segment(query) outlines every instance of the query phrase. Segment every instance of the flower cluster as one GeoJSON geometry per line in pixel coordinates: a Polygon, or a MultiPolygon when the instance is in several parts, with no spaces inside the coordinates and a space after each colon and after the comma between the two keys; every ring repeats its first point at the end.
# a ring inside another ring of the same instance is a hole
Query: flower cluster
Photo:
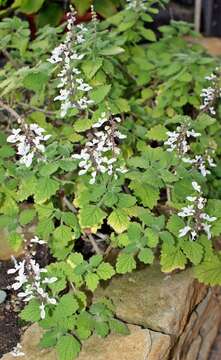
{"type": "Polygon", "coordinates": [[[204,155],[196,155],[192,158],[188,153],[190,149],[189,141],[191,137],[193,138],[197,138],[201,136],[201,134],[192,129],[189,131],[189,125],[185,124],[177,127],[175,131],[167,131],[168,138],[164,144],[168,147],[167,150],[169,153],[175,151],[182,160],[184,162],[192,165],[192,167],[197,169],[204,177],[211,173],[208,167],[212,168],[216,166],[213,159],[207,150],[204,155]]]}
{"type": "Polygon", "coordinates": [[[206,177],[207,175],[211,173],[211,172],[212,171],[208,170],[208,167],[212,168],[217,166],[215,164],[213,159],[208,153],[208,151],[205,151],[207,152],[203,155],[196,155],[193,159],[186,157],[181,159],[187,163],[192,164],[192,166],[199,170],[202,175],[202,176],[206,177]]]}
{"type": "Polygon", "coordinates": [[[47,141],[52,135],[45,135],[45,129],[41,128],[37,124],[33,123],[34,124],[24,124],[23,128],[13,129],[12,133],[7,139],[8,143],[16,144],[17,150],[17,154],[20,158],[20,163],[25,165],[26,167],[30,167],[32,163],[34,156],[42,155],[45,151],[45,146],[43,143],[47,141]]]}
{"type": "Polygon", "coordinates": [[[221,95],[221,90],[219,84],[219,79],[217,72],[218,73],[219,69],[217,67],[216,71],[217,73],[212,73],[211,75],[206,77],[206,80],[210,81],[212,85],[207,88],[202,89],[201,95],[200,95],[203,99],[203,103],[200,108],[203,111],[210,111],[208,112],[212,115],[216,115],[216,112],[214,106],[217,100],[221,95]]]}
{"type": "Polygon", "coordinates": [[[204,208],[206,204],[206,199],[202,197],[201,186],[196,182],[192,182],[193,189],[195,190],[194,196],[187,196],[186,200],[190,203],[185,207],[182,208],[178,214],[178,216],[184,219],[187,219],[187,225],[179,231],[179,237],[183,237],[189,234],[191,240],[195,240],[201,232],[206,232],[208,239],[211,239],[211,223],[215,221],[217,217],[211,217],[206,213],[204,212],[204,208]]]}
{"type": "Polygon", "coordinates": [[[182,125],[177,127],[175,131],[168,131],[167,133],[168,137],[167,141],[165,141],[164,145],[168,146],[167,151],[169,152],[176,151],[181,158],[184,155],[189,151],[190,147],[188,144],[188,139],[191,137],[196,138],[200,136],[201,136],[201,134],[196,132],[193,129],[189,130],[189,125],[184,124],[182,125]]]}
{"type": "MultiPolygon", "coordinates": [[[[15,278],[15,282],[11,286],[12,289],[16,291],[22,288],[24,290],[18,293],[18,297],[22,299],[24,302],[28,302],[34,298],[38,298],[41,303],[39,307],[41,319],[45,319],[45,308],[46,304],[56,305],[56,299],[50,297],[46,289],[48,284],[51,284],[57,281],[57,277],[52,277],[48,278],[47,276],[42,277],[42,274],[48,273],[46,269],[40,267],[38,263],[31,257],[35,252],[31,251],[24,260],[18,262],[13,256],[14,268],[8,270],[8,274],[16,275],[15,278]]],[[[44,242],[36,237],[30,241],[30,247],[33,247],[35,243],[43,244],[44,242]]]]}
{"type": "Polygon", "coordinates": [[[25,356],[25,354],[22,350],[22,346],[19,342],[13,349],[10,354],[14,357],[21,357],[25,356]]]}
{"type": "Polygon", "coordinates": [[[98,130],[94,130],[89,136],[89,141],[86,142],[85,147],[81,150],[80,154],[74,154],[72,158],[80,160],[79,165],[80,168],[79,175],[83,175],[87,173],[91,174],[90,184],[95,184],[97,173],[108,173],[108,175],[114,174],[114,177],[117,178],[117,173],[125,173],[127,170],[123,167],[114,167],[114,162],[115,164],[120,153],[120,150],[116,143],[116,140],[121,140],[127,137],[119,131],[116,127],[116,123],[120,123],[121,119],[117,117],[114,118],[106,116],[106,113],[102,113],[100,118],[98,120],[93,126],[94,129],[100,129],[98,130]]]}
{"type": "Polygon", "coordinates": [[[58,74],[60,81],[57,87],[60,89],[60,94],[53,99],[61,101],[61,116],[64,117],[67,113],[69,109],[76,108],[84,110],[88,108],[89,105],[93,104],[93,101],[89,99],[87,93],[93,88],[85,82],[77,65],[77,61],[83,59],[84,55],[83,53],[77,53],[77,46],[85,42],[85,34],[88,30],[83,24],[75,25],[76,20],[75,13],[73,10],[67,14],[68,18],[67,23],[67,33],[64,42],[54,49],[51,57],[47,60],[53,64],[61,63],[61,70],[58,74]],[[75,67],[72,63],[75,62],[75,67]]]}
{"type": "Polygon", "coordinates": [[[126,0],[128,4],[127,7],[127,9],[131,9],[135,11],[145,10],[146,9],[145,4],[146,0],[126,0]]]}

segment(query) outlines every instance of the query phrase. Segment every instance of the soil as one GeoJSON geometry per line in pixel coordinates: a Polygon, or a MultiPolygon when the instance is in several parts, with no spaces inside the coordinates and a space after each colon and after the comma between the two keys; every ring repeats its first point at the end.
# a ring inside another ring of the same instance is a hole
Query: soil
{"type": "MultiPolygon", "coordinates": [[[[0,261],[0,289],[6,291],[7,295],[5,302],[2,304],[0,304],[0,358],[6,353],[10,352],[16,346],[19,341],[22,334],[25,329],[25,325],[18,316],[24,304],[19,301],[15,292],[9,288],[13,281],[13,276],[7,274],[7,270],[14,267],[14,266],[11,260],[7,261],[0,261]]],[[[35,259],[39,263],[41,267],[45,267],[50,261],[47,247],[43,246],[37,246],[35,259]]]]}
{"type": "Polygon", "coordinates": [[[10,278],[7,274],[7,270],[12,267],[11,261],[5,261],[0,263],[0,289],[6,291],[7,297],[4,303],[0,305],[0,358],[4,354],[11,351],[15,345],[16,346],[19,341],[21,333],[21,324],[19,324],[19,320],[18,316],[19,306],[16,302],[16,295],[12,291],[7,289],[11,282],[10,278]]]}

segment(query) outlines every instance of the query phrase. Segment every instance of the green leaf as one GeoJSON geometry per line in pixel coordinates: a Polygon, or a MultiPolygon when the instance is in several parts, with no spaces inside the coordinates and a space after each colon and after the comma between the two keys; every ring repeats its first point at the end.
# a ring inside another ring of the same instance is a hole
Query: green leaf
{"type": "Polygon", "coordinates": [[[102,223],[104,218],[105,218],[106,214],[103,210],[96,206],[91,205],[91,206],[84,207],[84,208],[80,210],[79,214],[79,218],[80,226],[83,228],[90,228],[94,226],[98,226],[100,227],[102,223]]]}
{"type": "Polygon", "coordinates": [[[85,74],[88,79],[94,78],[93,77],[100,68],[102,66],[103,60],[98,58],[95,59],[97,60],[88,60],[84,61],[82,67],[85,74]]]}
{"type": "Polygon", "coordinates": [[[140,199],[143,206],[146,206],[150,208],[151,209],[155,206],[156,206],[160,195],[159,190],[150,185],[142,183],[138,181],[132,181],[129,186],[134,192],[135,195],[140,199]]]}
{"type": "Polygon", "coordinates": [[[185,224],[183,220],[177,215],[176,216],[175,214],[170,217],[168,222],[167,224],[167,228],[171,233],[177,237],[179,236],[179,230],[183,228],[184,228],[185,224]]]}
{"type": "Polygon", "coordinates": [[[122,253],[120,254],[119,254],[117,258],[116,269],[117,273],[122,274],[126,274],[124,273],[132,272],[135,268],[136,270],[136,260],[135,262],[134,257],[132,254],[122,253]]]}
{"type": "Polygon", "coordinates": [[[57,241],[63,245],[66,245],[73,239],[74,235],[70,227],[69,227],[65,225],[61,225],[57,228],[56,228],[53,234],[56,241],[57,241]]]}
{"type": "Polygon", "coordinates": [[[15,153],[14,149],[9,145],[3,145],[2,147],[1,145],[0,152],[0,157],[3,158],[8,158],[14,155],[15,153]]]}
{"type": "Polygon", "coordinates": [[[142,229],[140,224],[135,222],[133,222],[129,224],[128,229],[128,237],[131,242],[134,242],[139,241],[142,235],[142,229]]]}
{"type": "Polygon", "coordinates": [[[97,255],[93,255],[90,259],[89,262],[90,266],[95,267],[97,267],[102,262],[103,258],[103,256],[98,254],[97,255]]]}
{"type": "Polygon", "coordinates": [[[99,279],[106,280],[110,279],[114,276],[115,272],[115,271],[111,264],[103,262],[104,263],[102,263],[98,266],[97,271],[96,269],[98,276],[101,278],[99,279]]]}
{"type": "Polygon", "coordinates": [[[97,87],[90,92],[90,96],[91,100],[92,100],[97,104],[98,104],[103,101],[109,92],[111,88],[111,85],[102,85],[97,87]]]}
{"type": "Polygon", "coordinates": [[[55,195],[59,188],[59,182],[48,177],[44,177],[44,178],[39,179],[36,185],[35,194],[35,199],[36,203],[41,204],[48,200],[54,195],[55,195]]]}
{"type": "Polygon", "coordinates": [[[57,332],[55,331],[48,331],[44,333],[43,332],[43,336],[41,338],[39,345],[41,348],[49,348],[56,345],[57,341],[57,332]]]}
{"type": "Polygon", "coordinates": [[[24,78],[23,82],[23,86],[27,89],[31,90],[37,93],[41,92],[45,85],[47,84],[48,80],[48,71],[38,71],[30,73],[24,78]]]}
{"type": "Polygon", "coordinates": [[[47,163],[49,164],[45,164],[40,168],[40,172],[39,172],[41,176],[48,176],[56,172],[59,166],[59,164],[57,163],[47,163]]]}
{"type": "Polygon", "coordinates": [[[56,321],[64,319],[64,318],[72,315],[75,314],[79,307],[78,301],[77,301],[75,297],[72,293],[68,293],[70,294],[63,295],[60,299],[59,303],[56,306],[53,315],[53,317],[56,321]]]}
{"type": "Polygon", "coordinates": [[[99,283],[99,277],[94,273],[88,273],[85,277],[86,284],[89,290],[94,291],[97,287],[99,283]]]}
{"type": "Polygon", "coordinates": [[[98,335],[102,337],[106,337],[108,335],[109,331],[109,327],[107,323],[105,322],[97,321],[95,324],[95,330],[97,334],[98,335]]]}
{"type": "Polygon", "coordinates": [[[89,9],[92,2],[92,0],[83,0],[85,1],[79,0],[72,0],[72,2],[76,8],[76,9],[80,16],[84,15],[85,12],[89,9]]]}
{"type": "Polygon", "coordinates": [[[176,269],[185,269],[185,265],[187,261],[185,256],[179,246],[177,246],[164,242],[162,246],[160,263],[162,267],[162,271],[165,272],[171,272],[176,269]]]}
{"type": "Polygon", "coordinates": [[[36,13],[41,7],[43,4],[45,0],[22,0],[20,10],[25,13],[28,14],[36,13]]]}
{"type": "Polygon", "coordinates": [[[145,231],[145,235],[147,236],[147,245],[152,248],[156,247],[158,243],[159,239],[159,237],[158,232],[155,231],[149,228],[145,231]]]}
{"type": "Polygon", "coordinates": [[[76,359],[80,351],[81,347],[79,342],[77,339],[70,335],[63,335],[65,336],[61,336],[56,346],[56,350],[58,355],[58,360],[72,360],[76,359]]]}
{"type": "Polygon", "coordinates": [[[45,240],[49,238],[49,235],[53,232],[54,228],[54,224],[52,220],[46,218],[45,220],[41,219],[38,224],[36,229],[37,235],[38,235],[45,240]]]}
{"type": "Polygon", "coordinates": [[[40,320],[40,309],[39,307],[40,305],[38,301],[33,299],[33,300],[30,301],[21,312],[19,316],[20,316],[21,319],[27,321],[36,322],[40,320]]]}
{"type": "Polygon", "coordinates": [[[157,40],[156,37],[155,33],[150,29],[140,28],[139,29],[143,37],[147,40],[152,41],[150,42],[155,42],[157,40]]]}
{"type": "Polygon", "coordinates": [[[120,208],[128,208],[134,206],[136,203],[136,198],[134,196],[127,194],[120,194],[118,195],[119,199],[117,206],[120,208]]]}
{"type": "Polygon", "coordinates": [[[141,249],[138,255],[139,260],[144,263],[147,264],[152,264],[154,260],[154,255],[152,250],[147,248],[143,248],[145,249],[141,249]]]}
{"type": "Polygon", "coordinates": [[[85,131],[90,129],[92,127],[93,123],[94,122],[90,119],[79,119],[75,121],[74,126],[74,130],[77,132],[85,132],[85,131]]]}
{"type": "Polygon", "coordinates": [[[116,209],[109,215],[108,219],[108,223],[116,232],[120,234],[126,230],[129,224],[129,218],[126,212],[122,209],[116,209]]]}
{"type": "Polygon", "coordinates": [[[33,220],[36,215],[36,211],[33,209],[26,209],[22,211],[19,216],[19,221],[21,225],[25,225],[29,223],[33,220]]]}
{"type": "Polygon", "coordinates": [[[101,16],[105,18],[110,16],[114,14],[115,13],[117,9],[116,8],[115,1],[111,0],[104,0],[100,1],[98,0],[94,0],[94,3],[95,11],[101,15],[101,16]]]}
{"type": "Polygon", "coordinates": [[[10,233],[9,238],[9,242],[11,246],[14,249],[12,250],[18,251],[21,247],[23,242],[23,238],[22,235],[15,232],[11,232],[13,233],[10,233]]]}
{"type": "Polygon", "coordinates": [[[198,280],[201,282],[212,286],[221,285],[221,261],[220,257],[214,255],[208,258],[199,265],[195,267],[195,274],[198,280]]]}
{"type": "Polygon", "coordinates": [[[123,322],[116,319],[111,319],[110,321],[109,319],[109,324],[111,331],[113,331],[118,334],[125,335],[129,335],[130,333],[130,332],[126,324],[123,323],[123,322]]]}
{"type": "Polygon", "coordinates": [[[167,132],[168,130],[163,125],[159,124],[151,128],[147,133],[147,137],[150,139],[158,141],[163,141],[167,139],[168,137],[167,132]]]}
{"type": "Polygon", "coordinates": [[[121,47],[117,46],[113,46],[111,47],[110,47],[106,49],[100,51],[99,54],[103,55],[104,56],[108,56],[117,55],[123,53],[125,50],[121,47]]]}
{"type": "Polygon", "coordinates": [[[187,257],[194,265],[198,265],[201,261],[203,257],[204,250],[202,246],[196,242],[188,240],[183,240],[183,238],[180,242],[181,247],[184,253],[187,257]]]}

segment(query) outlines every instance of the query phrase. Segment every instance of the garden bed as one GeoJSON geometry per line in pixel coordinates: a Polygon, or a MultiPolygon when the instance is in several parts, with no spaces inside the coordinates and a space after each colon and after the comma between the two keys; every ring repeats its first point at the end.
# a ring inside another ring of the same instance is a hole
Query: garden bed
{"type": "MultiPolygon", "coordinates": [[[[105,289],[99,288],[94,297],[106,296],[114,301],[117,307],[116,312],[118,318],[129,324],[131,334],[126,336],[110,335],[105,339],[94,336],[85,342],[79,360],[114,360],[118,359],[127,360],[164,360],[168,359],[179,360],[193,360],[200,359],[205,360],[209,359],[210,350],[218,332],[221,319],[220,309],[221,301],[219,291],[212,290],[196,281],[189,270],[177,274],[169,275],[162,274],[158,265],[154,267],[137,271],[127,276],[114,278],[105,289]]],[[[52,351],[38,349],[38,345],[42,332],[36,324],[25,331],[22,342],[23,349],[26,354],[23,360],[55,360],[56,354],[52,351]]],[[[11,355],[5,355],[1,360],[12,360],[11,355]]]]}
{"type": "MultiPolygon", "coordinates": [[[[199,44],[185,42],[184,36],[195,36],[189,24],[174,21],[169,25],[158,28],[157,35],[149,26],[158,10],[155,5],[163,6],[168,0],[127,0],[124,8],[109,19],[100,21],[92,5],[90,13],[91,21],[81,25],[75,11],[71,6],[66,18],[67,22],[58,27],[44,27],[31,37],[29,24],[20,18],[4,19],[0,26],[2,52],[6,61],[0,72],[0,110],[3,119],[0,136],[0,226],[7,238],[0,240],[0,253],[3,240],[3,269],[8,274],[2,279],[1,290],[6,291],[7,297],[1,306],[1,323],[8,326],[2,337],[3,346],[2,353],[12,349],[22,334],[22,347],[19,343],[12,353],[30,360],[56,358],[60,360],[122,358],[139,360],[140,356],[158,360],[170,358],[186,360],[208,355],[219,326],[219,293],[209,287],[221,284],[221,261],[218,243],[221,231],[221,132],[220,108],[221,71],[218,59],[209,56],[199,44]],[[35,324],[23,332],[30,323],[35,324]]],[[[6,354],[3,358],[9,358],[14,355],[6,354]]]]}

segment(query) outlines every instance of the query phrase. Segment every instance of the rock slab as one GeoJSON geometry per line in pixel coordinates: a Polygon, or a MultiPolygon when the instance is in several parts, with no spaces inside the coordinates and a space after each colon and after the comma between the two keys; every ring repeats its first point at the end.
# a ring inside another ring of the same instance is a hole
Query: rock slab
{"type": "MultiPolygon", "coordinates": [[[[155,265],[122,277],[116,277],[104,288],[99,288],[94,297],[106,296],[113,300],[117,308],[117,317],[129,324],[130,335],[126,336],[111,334],[104,339],[94,335],[83,344],[82,350],[78,358],[80,360],[210,360],[210,350],[217,334],[221,322],[220,299],[220,289],[212,290],[194,280],[190,269],[170,276],[161,273],[159,266],[155,265]]],[[[23,351],[27,354],[20,359],[27,360],[57,360],[55,352],[51,350],[40,350],[37,346],[42,333],[36,324],[30,327],[25,333],[22,340],[23,351]]],[[[13,355],[5,354],[1,360],[14,360],[13,355]]]]}

